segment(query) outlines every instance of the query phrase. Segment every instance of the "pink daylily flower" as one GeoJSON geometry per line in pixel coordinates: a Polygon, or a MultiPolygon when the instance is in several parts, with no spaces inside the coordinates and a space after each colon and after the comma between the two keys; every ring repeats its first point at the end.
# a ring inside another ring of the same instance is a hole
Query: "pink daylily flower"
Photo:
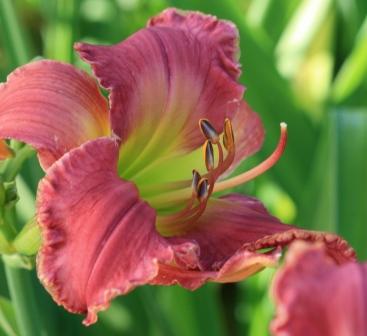
{"type": "Polygon", "coordinates": [[[10,75],[7,83],[0,88],[0,138],[19,138],[35,147],[46,175],[40,184],[37,197],[37,218],[42,230],[43,240],[37,262],[39,278],[55,300],[71,312],[87,314],[84,324],[88,325],[97,321],[97,312],[107,308],[111,299],[142,284],[179,285],[192,290],[208,281],[225,282],[239,281],[277,262],[281,248],[295,239],[324,242],[336,260],[353,259],[354,254],[345,241],[336,236],[300,230],[284,224],[269,214],[259,201],[251,197],[235,194],[211,198],[213,193],[244,183],[269,169],[281,156],[286,144],[286,128],[282,124],[280,141],[273,154],[256,168],[233,178],[224,179],[240,162],[261,148],[264,132],[260,119],[243,100],[244,87],[238,83],[240,68],[238,61],[238,34],[234,25],[211,16],[192,12],[183,13],[171,8],[149,20],[148,26],[117,45],[101,46],[79,43],[74,46],[82,58],[90,64],[99,82],[109,93],[109,103],[104,99],[92,77],[70,65],[52,61],[40,61],[23,66],[10,75]],[[201,147],[204,143],[204,160],[201,147]]]}
{"type": "Polygon", "coordinates": [[[299,336],[363,336],[367,334],[367,263],[361,264],[354,262],[347,262],[340,265],[330,256],[324,244],[311,244],[304,242],[293,242],[287,254],[285,264],[278,272],[274,280],[273,291],[277,307],[277,316],[273,321],[271,327],[273,335],[282,336],[290,335],[299,336]]]}

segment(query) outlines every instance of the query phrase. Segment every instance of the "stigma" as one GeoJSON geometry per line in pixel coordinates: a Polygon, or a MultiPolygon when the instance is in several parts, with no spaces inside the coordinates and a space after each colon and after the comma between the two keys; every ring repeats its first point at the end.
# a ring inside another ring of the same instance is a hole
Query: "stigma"
{"type": "Polygon", "coordinates": [[[180,193],[182,195],[187,195],[187,191],[191,190],[190,195],[184,208],[172,214],[158,216],[157,227],[161,234],[168,236],[182,234],[190,230],[195,224],[205,210],[209,199],[214,192],[223,191],[248,182],[269,169],[277,162],[285,150],[287,139],[287,126],[284,122],[280,124],[281,133],[279,141],[277,146],[273,153],[264,161],[257,166],[242,174],[228,179],[217,182],[220,177],[225,173],[232,164],[235,158],[235,137],[230,119],[225,119],[222,134],[221,136],[207,119],[199,119],[199,127],[204,137],[203,154],[206,170],[205,174],[201,174],[196,170],[192,170],[192,175],[191,186],[189,190],[185,189],[186,192],[180,193]]]}

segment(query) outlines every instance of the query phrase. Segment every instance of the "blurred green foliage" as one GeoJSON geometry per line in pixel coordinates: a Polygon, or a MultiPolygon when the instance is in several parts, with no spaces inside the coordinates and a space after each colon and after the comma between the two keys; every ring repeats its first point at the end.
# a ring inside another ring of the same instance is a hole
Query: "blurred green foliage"
{"type": "MultiPolygon", "coordinates": [[[[89,71],[88,67],[76,57],[72,48],[73,42],[80,40],[103,44],[116,43],[143,27],[149,17],[170,6],[206,12],[235,22],[240,32],[243,75],[241,79],[247,88],[246,98],[250,104],[263,118],[267,135],[265,145],[259,154],[242,165],[242,170],[265,157],[275,145],[279,131],[279,122],[286,121],[289,127],[289,145],[280,163],[266,175],[238,190],[261,198],[273,213],[284,220],[310,229],[334,231],[344,236],[356,249],[360,259],[366,259],[367,213],[367,1],[360,0],[140,0],[0,0],[0,80],[4,81],[7,74],[17,66],[38,56],[71,62],[89,71]]],[[[81,325],[81,318],[67,313],[55,305],[32,274],[32,284],[36,291],[36,303],[40,308],[47,335],[176,335],[180,336],[219,335],[267,335],[273,308],[268,297],[268,289],[273,270],[267,270],[240,284],[220,285],[210,284],[192,294],[178,287],[165,288],[141,287],[130,294],[114,301],[108,311],[101,313],[99,323],[87,329],[81,325]]],[[[25,224],[34,214],[34,195],[42,173],[34,156],[25,165],[17,182],[21,199],[17,206],[18,221],[25,224]]],[[[18,332],[6,284],[4,270],[0,271],[0,335],[14,335],[18,332]]]]}

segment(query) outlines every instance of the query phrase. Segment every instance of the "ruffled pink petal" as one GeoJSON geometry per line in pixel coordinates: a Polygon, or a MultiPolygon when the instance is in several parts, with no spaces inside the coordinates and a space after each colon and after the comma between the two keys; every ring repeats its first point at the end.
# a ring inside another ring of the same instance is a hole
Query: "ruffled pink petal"
{"type": "Polygon", "coordinates": [[[28,64],[17,69],[9,75],[7,83],[0,85],[0,138],[13,138],[27,143],[38,149],[41,164],[45,169],[66,152],[88,140],[109,134],[108,107],[95,82],[90,76],[72,66],[58,62],[42,60],[28,64]]]}
{"type": "Polygon", "coordinates": [[[231,282],[240,281],[266,267],[275,266],[281,254],[281,249],[295,240],[316,241],[321,241],[326,244],[328,252],[333,259],[340,263],[354,259],[354,252],[345,241],[336,235],[300,230],[292,226],[283,224],[269,214],[261,203],[256,199],[240,195],[231,195],[216,200],[210,201],[207,209],[192,231],[179,237],[167,238],[175,253],[175,263],[160,265],[159,274],[151,283],[165,285],[177,283],[189,289],[196,289],[207,281],[224,282],[231,282]]]}
{"type": "Polygon", "coordinates": [[[172,251],[164,240],[155,231],[155,211],[139,198],[138,191],[132,183],[122,180],[117,176],[116,167],[119,148],[115,141],[109,138],[99,138],[72,150],[50,167],[45,178],[41,182],[38,194],[38,220],[42,230],[43,243],[38,256],[38,273],[39,277],[56,302],[62,305],[71,312],[88,313],[83,323],[87,325],[97,322],[97,312],[107,308],[111,299],[120,294],[125,294],[135,287],[146,283],[158,274],[158,262],[169,262],[172,258],[172,251]]]}
{"type": "Polygon", "coordinates": [[[237,102],[242,99],[244,88],[236,82],[240,72],[236,57],[238,32],[232,23],[221,21],[212,16],[192,12],[182,13],[170,8],[149,21],[148,27],[139,31],[126,40],[114,46],[97,46],[81,43],[76,44],[75,48],[84,60],[91,64],[94,72],[100,80],[101,85],[110,91],[111,122],[114,132],[126,142],[122,154],[126,159],[125,168],[139,156],[140,168],[166,153],[180,153],[194,149],[203,144],[203,137],[198,126],[199,118],[207,118],[221,132],[225,117],[233,117],[237,102]]]}
{"type": "Polygon", "coordinates": [[[367,334],[367,264],[347,263],[340,266],[328,255],[328,251],[322,243],[313,245],[302,242],[297,242],[292,245],[287,255],[285,264],[277,274],[273,284],[273,291],[277,306],[277,315],[271,326],[273,335],[284,336],[288,335],[307,336],[363,336],[367,334]]]}

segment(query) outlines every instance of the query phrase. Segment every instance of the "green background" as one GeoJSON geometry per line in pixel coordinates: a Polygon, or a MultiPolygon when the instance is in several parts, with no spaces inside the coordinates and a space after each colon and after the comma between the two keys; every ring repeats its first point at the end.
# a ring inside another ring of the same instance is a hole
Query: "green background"
{"type": "MultiPolygon", "coordinates": [[[[70,62],[89,71],[73,52],[72,44],[79,40],[103,44],[117,43],[144,26],[148,18],[165,8],[173,6],[184,9],[199,10],[235,22],[240,32],[241,62],[244,68],[241,80],[247,87],[245,98],[262,117],[266,131],[266,141],[261,151],[238,169],[243,170],[254,165],[269,154],[277,143],[280,121],[288,122],[289,142],[285,153],[279,164],[269,172],[237,190],[260,198],[276,216],[287,222],[311,229],[334,231],[340,234],[356,249],[360,260],[366,259],[367,213],[367,1],[363,0],[166,0],[0,0],[0,80],[5,81],[7,73],[38,56],[70,62]]],[[[30,277],[35,293],[33,300],[34,310],[23,312],[36,320],[43,330],[28,331],[30,335],[167,335],[187,336],[206,335],[250,335],[259,336],[268,334],[268,325],[274,312],[269,295],[269,286],[273,271],[268,270],[238,284],[220,285],[210,284],[193,293],[177,288],[143,287],[113,301],[109,310],[100,314],[100,321],[88,329],[81,325],[82,318],[68,313],[56,306],[38,282],[34,272],[21,271],[21,276],[30,277]]],[[[17,206],[19,223],[24,223],[34,214],[34,197],[39,179],[43,174],[33,156],[26,164],[17,182],[21,199],[17,206]]],[[[0,335],[15,335],[19,333],[5,278],[4,271],[0,271],[0,335]]]]}

